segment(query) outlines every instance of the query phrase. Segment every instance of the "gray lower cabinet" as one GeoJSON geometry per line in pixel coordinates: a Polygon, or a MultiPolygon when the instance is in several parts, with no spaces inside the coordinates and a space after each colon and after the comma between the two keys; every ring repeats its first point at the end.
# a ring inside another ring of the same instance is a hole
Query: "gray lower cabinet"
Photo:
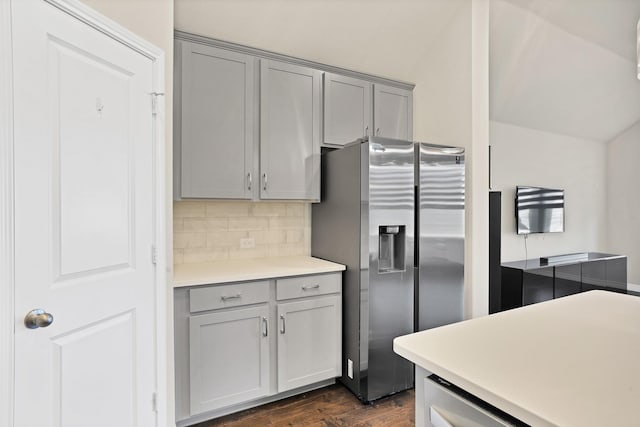
{"type": "Polygon", "coordinates": [[[265,396],[269,394],[269,348],[268,325],[269,309],[267,303],[259,306],[192,316],[189,320],[189,332],[190,398],[190,412],[194,414],[216,409],[265,396]]]}
{"type": "Polygon", "coordinates": [[[389,138],[407,140],[412,140],[413,136],[413,99],[411,91],[384,85],[376,84],[374,87],[374,123],[375,131],[374,135],[389,138]]]}
{"type": "Polygon", "coordinates": [[[279,324],[278,343],[278,392],[284,392],[311,383],[341,376],[341,345],[340,300],[337,295],[323,298],[315,298],[299,301],[278,304],[277,311],[279,324]]]}
{"type": "Polygon", "coordinates": [[[370,135],[372,131],[373,114],[372,91],[372,83],[368,81],[331,73],[324,73],[324,112],[323,145],[334,146],[342,146],[359,138],[370,135]]]}
{"type": "Polygon", "coordinates": [[[260,89],[260,141],[261,199],[302,199],[319,201],[320,193],[320,140],[321,72],[313,69],[271,60],[261,60],[260,89]]]}
{"type": "Polygon", "coordinates": [[[176,91],[174,149],[175,163],[175,190],[177,198],[209,198],[252,199],[252,181],[256,179],[253,165],[255,113],[257,96],[255,81],[257,59],[249,55],[198,44],[178,41],[176,45],[176,91]]]}
{"type": "Polygon", "coordinates": [[[174,293],[175,362],[176,380],[176,420],[178,426],[184,426],[249,408],[331,383],[341,375],[341,315],[341,273],[327,273],[259,281],[239,282],[216,285],[207,285],[176,289],[174,293]]]}

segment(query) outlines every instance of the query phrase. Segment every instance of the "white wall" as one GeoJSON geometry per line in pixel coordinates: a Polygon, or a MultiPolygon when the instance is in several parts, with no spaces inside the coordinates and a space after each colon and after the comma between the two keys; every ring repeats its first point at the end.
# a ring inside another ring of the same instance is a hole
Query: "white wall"
{"type": "Polygon", "coordinates": [[[606,143],[570,137],[491,121],[490,128],[490,137],[492,149],[492,189],[502,191],[502,262],[525,259],[525,237],[516,233],[514,208],[515,186],[523,185],[565,189],[565,233],[530,234],[527,240],[528,258],[559,254],[589,251],[607,251],[606,182],[607,176],[606,143]]]}
{"type": "Polygon", "coordinates": [[[607,244],[607,251],[627,255],[628,259],[628,280],[630,284],[640,285],[640,192],[638,188],[640,181],[640,121],[607,144],[607,205],[608,209],[607,244]]]}
{"type": "Polygon", "coordinates": [[[475,317],[487,314],[488,310],[488,202],[487,194],[488,186],[488,89],[488,20],[489,2],[481,0],[463,4],[445,27],[432,42],[419,65],[419,75],[414,92],[414,138],[418,140],[465,147],[466,176],[465,255],[465,311],[467,317],[475,317]]]}

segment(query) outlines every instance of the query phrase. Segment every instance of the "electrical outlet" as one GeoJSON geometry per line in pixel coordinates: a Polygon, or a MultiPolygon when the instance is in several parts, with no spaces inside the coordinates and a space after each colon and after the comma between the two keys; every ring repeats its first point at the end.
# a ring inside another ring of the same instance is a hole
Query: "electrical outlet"
{"type": "Polygon", "coordinates": [[[347,374],[350,379],[353,379],[353,361],[350,359],[348,359],[348,372],[347,374]]]}
{"type": "Polygon", "coordinates": [[[248,249],[255,248],[255,239],[253,238],[241,238],[240,241],[240,248],[243,249],[248,249]]]}

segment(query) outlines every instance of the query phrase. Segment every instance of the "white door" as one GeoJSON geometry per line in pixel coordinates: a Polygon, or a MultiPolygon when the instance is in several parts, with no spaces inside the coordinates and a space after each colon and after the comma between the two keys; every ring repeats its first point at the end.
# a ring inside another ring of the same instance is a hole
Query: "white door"
{"type": "Polygon", "coordinates": [[[150,258],[153,235],[152,116],[150,94],[152,90],[152,60],[42,0],[20,0],[12,2],[14,63],[15,186],[15,426],[105,427],[152,426],[156,423],[152,404],[156,378],[154,269],[150,258]],[[24,323],[25,314],[34,309],[42,309],[54,316],[51,326],[28,330],[24,323]]]}

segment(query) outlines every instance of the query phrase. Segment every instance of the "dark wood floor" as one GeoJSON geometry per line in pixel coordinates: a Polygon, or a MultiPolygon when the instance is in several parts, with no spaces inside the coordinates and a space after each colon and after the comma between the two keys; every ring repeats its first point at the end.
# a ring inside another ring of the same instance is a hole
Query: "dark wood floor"
{"type": "Polygon", "coordinates": [[[255,408],[199,424],[193,427],[216,427],[220,426],[231,427],[277,426],[358,427],[413,427],[415,423],[414,390],[405,391],[376,401],[372,404],[362,404],[350,391],[340,384],[336,384],[331,386],[255,408]]]}

